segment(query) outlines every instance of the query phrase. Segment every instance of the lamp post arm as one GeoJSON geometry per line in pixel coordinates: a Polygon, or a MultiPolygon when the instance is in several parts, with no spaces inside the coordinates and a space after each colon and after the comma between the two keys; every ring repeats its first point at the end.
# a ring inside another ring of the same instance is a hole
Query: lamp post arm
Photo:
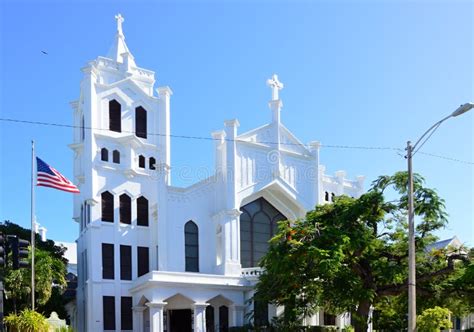
{"type": "Polygon", "coordinates": [[[416,149],[416,148],[423,139],[427,135],[432,131],[437,129],[443,122],[452,117],[452,114],[449,115],[437,122],[428,129],[415,143],[412,147],[412,151],[415,151],[416,149]]]}

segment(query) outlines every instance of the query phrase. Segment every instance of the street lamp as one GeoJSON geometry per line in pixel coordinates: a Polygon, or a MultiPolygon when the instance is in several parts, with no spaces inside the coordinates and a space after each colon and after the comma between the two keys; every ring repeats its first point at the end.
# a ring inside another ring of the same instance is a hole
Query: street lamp
{"type": "Polygon", "coordinates": [[[408,166],[408,222],[409,231],[408,266],[409,270],[408,281],[408,332],[416,332],[416,278],[415,245],[414,215],[413,192],[413,181],[412,158],[415,153],[419,150],[438,128],[443,122],[452,117],[455,117],[465,113],[474,108],[474,103],[465,103],[457,108],[454,112],[436,123],[431,127],[412,145],[410,140],[407,142],[406,155],[408,166]]]}

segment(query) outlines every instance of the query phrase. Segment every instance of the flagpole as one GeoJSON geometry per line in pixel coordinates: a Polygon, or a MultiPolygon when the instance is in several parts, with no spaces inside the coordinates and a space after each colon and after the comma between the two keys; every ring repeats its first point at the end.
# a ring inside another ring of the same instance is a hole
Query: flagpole
{"type": "Polygon", "coordinates": [[[31,154],[32,152],[31,169],[31,259],[31,305],[33,312],[35,309],[35,189],[34,191],[35,185],[35,151],[34,142],[32,139],[32,149],[31,154]]]}

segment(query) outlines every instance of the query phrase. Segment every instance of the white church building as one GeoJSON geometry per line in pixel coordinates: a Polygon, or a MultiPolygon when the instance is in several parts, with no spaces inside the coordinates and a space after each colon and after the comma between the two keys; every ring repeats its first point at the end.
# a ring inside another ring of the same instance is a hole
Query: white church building
{"type": "MultiPolygon", "coordinates": [[[[333,196],[344,194],[356,197],[363,192],[363,176],[353,181],[346,179],[344,171],[339,171],[333,176],[325,174],[325,167],[319,163],[320,142],[301,143],[281,122],[280,113],[283,105],[279,93],[283,86],[275,75],[267,81],[271,91],[269,123],[248,132],[240,133],[238,119],[224,121],[223,129],[211,133],[215,143],[215,171],[212,176],[185,188],[172,186],[170,155],[171,88],[167,86],[154,87],[156,75],[152,71],[138,67],[126,44],[122,28],[123,18],[117,14],[117,32],[111,49],[106,57],[99,56],[84,67],[78,100],[71,103],[74,115],[74,141],[70,146],[74,153],[74,178],[81,192],[74,199],[74,218],[79,225],[77,244],[78,274],[75,327],[79,331],[153,331],[157,332],[222,331],[249,323],[266,324],[282,309],[264,305],[255,305],[251,300],[260,272],[258,262],[268,249],[268,241],[276,231],[277,221],[302,217],[316,205],[331,202],[333,196]]],[[[349,315],[331,316],[322,312],[304,322],[309,325],[347,325],[350,319],[349,315]]]]}

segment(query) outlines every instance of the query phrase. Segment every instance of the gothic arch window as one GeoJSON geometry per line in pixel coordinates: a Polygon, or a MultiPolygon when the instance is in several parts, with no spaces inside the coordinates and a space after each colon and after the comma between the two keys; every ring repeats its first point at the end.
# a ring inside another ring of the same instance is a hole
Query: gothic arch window
{"type": "Polygon", "coordinates": [[[114,222],[114,198],[112,194],[110,192],[106,191],[101,194],[101,203],[102,217],[102,221],[109,222],[114,222]]]}
{"type": "Polygon", "coordinates": [[[149,205],[148,200],[144,197],[142,196],[137,199],[137,225],[142,226],[148,226],[149,224],[149,205]]]}
{"type": "Polygon", "coordinates": [[[274,235],[277,231],[278,226],[276,222],[288,219],[263,198],[258,199],[240,208],[242,213],[240,217],[241,258],[241,263],[243,268],[258,266],[260,259],[266,254],[269,245],[268,242],[274,235]]]}
{"type": "Polygon", "coordinates": [[[109,102],[109,130],[117,132],[121,132],[121,106],[119,102],[118,103],[115,99],[110,101],[109,102]]]}
{"type": "Polygon", "coordinates": [[[114,150],[112,154],[113,163],[119,164],[120,162],[120,152],[118,150],[114,150]]]}
{"type": "Polygon", "coordinates": [[[106,148],[102,148],[101,151],[101,159],[102,161],[106,161],[106,163],[109,159],[109,153],[107,149],[106,148]]]}
{"type": "Polygon", "coordinates": [[[139,159],[138,166],[141,168],[145,168],[145,157],[143,155],[139,155],[139,159]]]}
{"type": "Polygon", "coordinates": [[[131,224],[131,199],[127,194],[123,194],[119,196],[120,210],[120,223],[129,224],[131,224]]]}
{"type": "Polygon", "coordinates": [[[192,221],[188,221],[185,225],[185,271],[190,272],[199,272],[199,249],[198,230],[198,226],[192,221]]]}
{"type": "Polygon", "coordinates": [[[336,195],[334,194],[336,193],[331,193],[331,200],[333,203],[336,195]]]}
{"type": "Polygon", "coordinates": [[[325,201],[328,202],[329,200],[329,192],[326,191],[325,194],[325,201]]]}
{"type": "Polygon", "coordinates": [[[136,136],[139,137],[147,139],[147,111],[142,107],[140,106],[135,109],[135,128],[136,136]]]}
{"type": "Polygon", "coordinates": [[[155,170],[156,168],[156,159],[154,157],[150,157],[149,160],[149,169],[151,170],[155,170]]]}

